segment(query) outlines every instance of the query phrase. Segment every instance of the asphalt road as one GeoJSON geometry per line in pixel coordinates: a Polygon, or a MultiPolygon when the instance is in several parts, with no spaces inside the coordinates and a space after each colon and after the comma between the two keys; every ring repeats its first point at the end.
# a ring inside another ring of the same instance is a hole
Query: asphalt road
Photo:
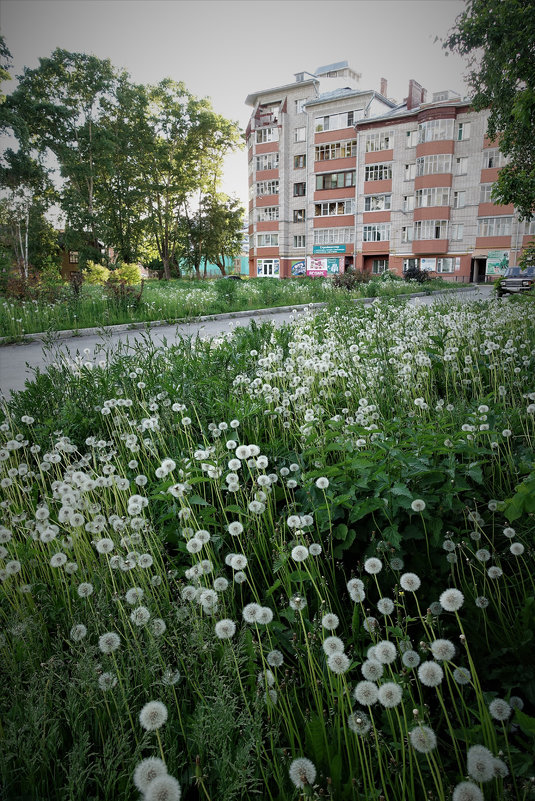
{"type": "MultiPolygon", "coordinates": [[[[104,344],[107,348],[114,347],[120,342],[127,346],[140,340],[147,335],[145,331],[122,330],[108,333],[104,336],[100,334],[73,337],[69,339],[56,339],[51,345],[45,346],[41,340],[23,342],[0,347],[0,392],[7,398],[13,393],[24,389],[26,381],[32,381],[34,368],[45,370],[48,364],[57,360],[59,354],[68,355],[72,360],[79,356],[91,361],[99,358],[98,351],[104,344]]],[[[304,311],[293,312],[273,310],[254,312],[246,316],[229,319],[229,315],[222,315],[213,320],[155,327],[150,330],[151,339],[157,344],[173,344],[181,337],[199,335],[204,338],[211,338],[238,326],[247,326],[253,319],[259,324],[270,321],[280,326],[304,311]]],[[[481,285],[468,292],[462,292],[454,296],[463,301],[480,300],[491,296],[494,290],[488,285],[481,285]]],[[[443,295],[428,295],[407,300],[411,304],[428,305],[438,300],[445,300],[443,295]]]]}

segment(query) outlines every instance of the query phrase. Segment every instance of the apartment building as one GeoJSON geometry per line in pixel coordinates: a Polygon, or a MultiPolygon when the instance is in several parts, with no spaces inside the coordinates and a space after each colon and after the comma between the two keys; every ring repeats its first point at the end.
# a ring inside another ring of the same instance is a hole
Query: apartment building
{"type": "Polygon", "coordinates": [[[506,263],[514,264],[535,230],[534,223],[518,222],[513,207],[494,205],[489,194],[502,162],[499,150],[486,136],[487,112],[473,112],[468,101],[449,91],[437,92],[428,102],[425,88],[411,79],[407,97],[400,104],[387,97],[387,84],[383,78],[380,91],[357,89],[359,76],[344,61],[317,69],[315,73],[297,73],[293,83],[248,95],[246,102],[254,108],[247,130],[249,169],[249,275],[273,277],[332,275],[351,268],[376,274],[388,269],[400,274],[411,265],[457,281],[484,280],[500,273],[506,263]]]}

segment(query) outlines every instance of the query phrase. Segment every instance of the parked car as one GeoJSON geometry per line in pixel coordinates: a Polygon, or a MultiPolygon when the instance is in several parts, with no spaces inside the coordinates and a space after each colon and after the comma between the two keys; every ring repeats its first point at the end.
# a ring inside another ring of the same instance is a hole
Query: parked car
{"type": "Polygon", "coordinates": [[[500,281],[497,287],[497,293],[500,298],[506,294],[514,294],[529,291],[535,284],[535,264],[523,270],[517,266],[509,267],[504,276],[500,281]]]}

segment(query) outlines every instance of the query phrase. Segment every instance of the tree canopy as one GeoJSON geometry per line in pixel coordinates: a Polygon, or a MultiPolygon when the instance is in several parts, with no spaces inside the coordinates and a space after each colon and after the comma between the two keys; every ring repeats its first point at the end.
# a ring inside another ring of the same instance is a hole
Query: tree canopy
{"type": "Polygon", "coordinates": [[[466,10],[457,18],[455,26],[444,43],[445,47],[468,59],[468,82],[473,94],[473,106],[477,111],[489,107],[488,137],[498,141],[500,150],[507,158],[507,163],[501,170],[493,191],[493,198],[503,204],[514,204],[521,218],[531,219],[535,213],[535,0],[468,0],[466,10]]]}

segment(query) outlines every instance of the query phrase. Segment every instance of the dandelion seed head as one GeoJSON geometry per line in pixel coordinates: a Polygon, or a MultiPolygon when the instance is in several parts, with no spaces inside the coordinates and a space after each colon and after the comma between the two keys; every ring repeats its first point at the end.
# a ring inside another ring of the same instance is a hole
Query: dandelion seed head
{"type": "Polygon", "coordinates": [[[412,510],[416,512],[420,512],[426,509],[426,502],[421,499],[416,499],[412,501],[411,506],[412,510]]]}
{"type": "Polygon", "coordinates": [[[289,768],[289,776],[294,786],[300,789],[304,788],[307,785],[313,785],[316,778],[316,769],[313,763],[308,758],[299,758],[292,761],[289,768]]]}
{"type": "Polygon", "coordinates": [[[216,636],[220,639],[229,639],[235,635],[236,629],[236,624],[230,619],[225,619],[218,621],[215,625],[215,630],[216,636]]]}
{"type": "Polygon", "coordinates": [[[120,637],[117,633],[113,632],[107,632],[100,636],[98,642],[100,651],[105,654],[109,654],[117,650],[120,646],[121,641],[120,637]]]}
{"type": "Polygon", "coordinates": [[[143,801],[180,801],[181,795],[181,790],[179,782],[173,777],[168,775],[160,775],[152,780],[146,789],[143,801]]]}
{"type": "Polygon", "coordinates": [[[396,706],[401,702],[402,696],[402,688],[397,684],[393,682],[386,682],[379,687],[378,695],[378,699],[382,706],[386,708],[392,708],[396,706]]]}
{"type": "Polygon", "coordinates": [[[378,574],[382,568],[382,564],[381,560],[375,557],[370,557],[372,558],[367,559],[364,564],[364,568],[366,572],[372,575],[378,574]]]}
{"type": "Polygon", "coordinates": [[[437,740],[435,732],[430,727],[423,725],[419,725],[409,732],[409,739],[413,748],[420,753],[428,753],[434,749],[437,744],[437,740]]]}
{"type": "Polygon", "coordinates": [[[144,793],[152,781],[158,777],[167,775],[167,769],[165,763],[160,759],[156,757],[149,757],[139,762],[134,771],[133,780],[136,787],[140,792],[144,793]]]}
{"type": "Polygon", "coordinates": [[[485,746],[477,744],[469,748],[467,755],[467,772],[469,776],[477,782],[486,782],[494,778],[494,758],[492,753],[485,746]]]}
{"type": "Polygon", "coordinates": [[[454,658],[455,652],[455,647],[453,643],[446,639],[438,639],[430,644],[431,651],[434,659],[438,661],[450,661],[454,658]]]}
{"type": "Polygon", "coordinates": [[[368,659],[362,664],[361,668],[361,672],[363,676],[366,680],[372,681],[376,681],[382,677],[384,672],[384,667],[382,663],[377,660],[373,659],[368,659]]]}
{"type": "Polygon", "coordinates": [[[343,653],[334,653],[329,656],[327,660],[327,664],[330,670],[334,673],[339,675],[344,674],[348,670],[350,665],[350,661],[348,657],[343,653]]]}
{"type": "Polygon", "coordinates": [[[378,693],[379,691],[377,685],[370,681],[366,680],[358,683],[354,689],[353,694],[354,699],[362,706],[370,706],[376,703],[378,699],[378,693]]]}
{"type": "Polygon", "coordinates": [[[401,575],[400,580],[400,585],[405,591],[412,592],[416,592],[420,588],[421,584],[421,579],[414,573],[408,572],[401,575]]]}
{"type": "Polygon", "coordinates": [[[511,706],[507,703],[504,699],[496,698],[489,705],[489,712],[493,718],[499,721],[506,721],[510,717],[512,710],[511,706]]]}
{"type": "Polygon", "coordinates": [[[484,797],[482,792],[478,786],[472,782],[463,781],[456,785],[453,791],[452,801],[484,801],[484,797]]]}
{"type": "Polygon", "coordinates": [[[348,726],[354,733],[360,736],[364,736],[371,730],[371,722],[368,716],[363,712],[360,711],[351,713],[348,717],[348,726]]]}
{"type": "Polygon", "coordinates": [[[390,664],[396,659],[397,653],[395,645],[391,642],[387,640],[383,640],[376,644],[375,649],[375,657],[381,664],[390,664]]]}
{"type": "Polygon", "coordinates": [[[410,649],[405,651],[402,655],[402,662],[404,666],[410,669],[416,668],[420,663],[420,655],[415,651],[410,649]]]}
{"type": "Polygon", "coordinates": [[[168,715],[167,707],[161,701],[151,701],[144,705],[139,714],[139,720],[142,727],[143,728],[148,731],[153,731],[158,729],[166,722],[168,715]]]}
{"type": "Polygon", "coordinates": [[[457,684],[462,685],[468,684],[471,680],[471,673],[467,668],[463,667],[457,667],[453,672],[453,677],[457,684]]]}
{"type": "Polygon", "coordinates": [[[458,590],[454,588],[450,588],[441,593],[439,600],[444,610],[452,612],[459,610],[462,606],[464,602],[464,595],[458,590]]]}
{"type": "Polygon", "coordinates": [[[278,650],[272,650],[266,655],[266,660],[269,665],[273,667],[281,667],[284,662],[284,658],[282,653],[278,650]]]}
{"type": "Polygon", "coordinates": [[[418,676],[422,684],[429,687],[433,687],[437,686],[441,683],[444,674],[441,666],[437,662],[431,661],[426,661],[418,666],[418,676]]]}
{"type": "Polygon", "coordinates": [[[326,613],[322,618],[322,626],[328,630],[333,630],[337,628],[339,624],[339,620],[338,616],[333,613],[326,613]]]}

